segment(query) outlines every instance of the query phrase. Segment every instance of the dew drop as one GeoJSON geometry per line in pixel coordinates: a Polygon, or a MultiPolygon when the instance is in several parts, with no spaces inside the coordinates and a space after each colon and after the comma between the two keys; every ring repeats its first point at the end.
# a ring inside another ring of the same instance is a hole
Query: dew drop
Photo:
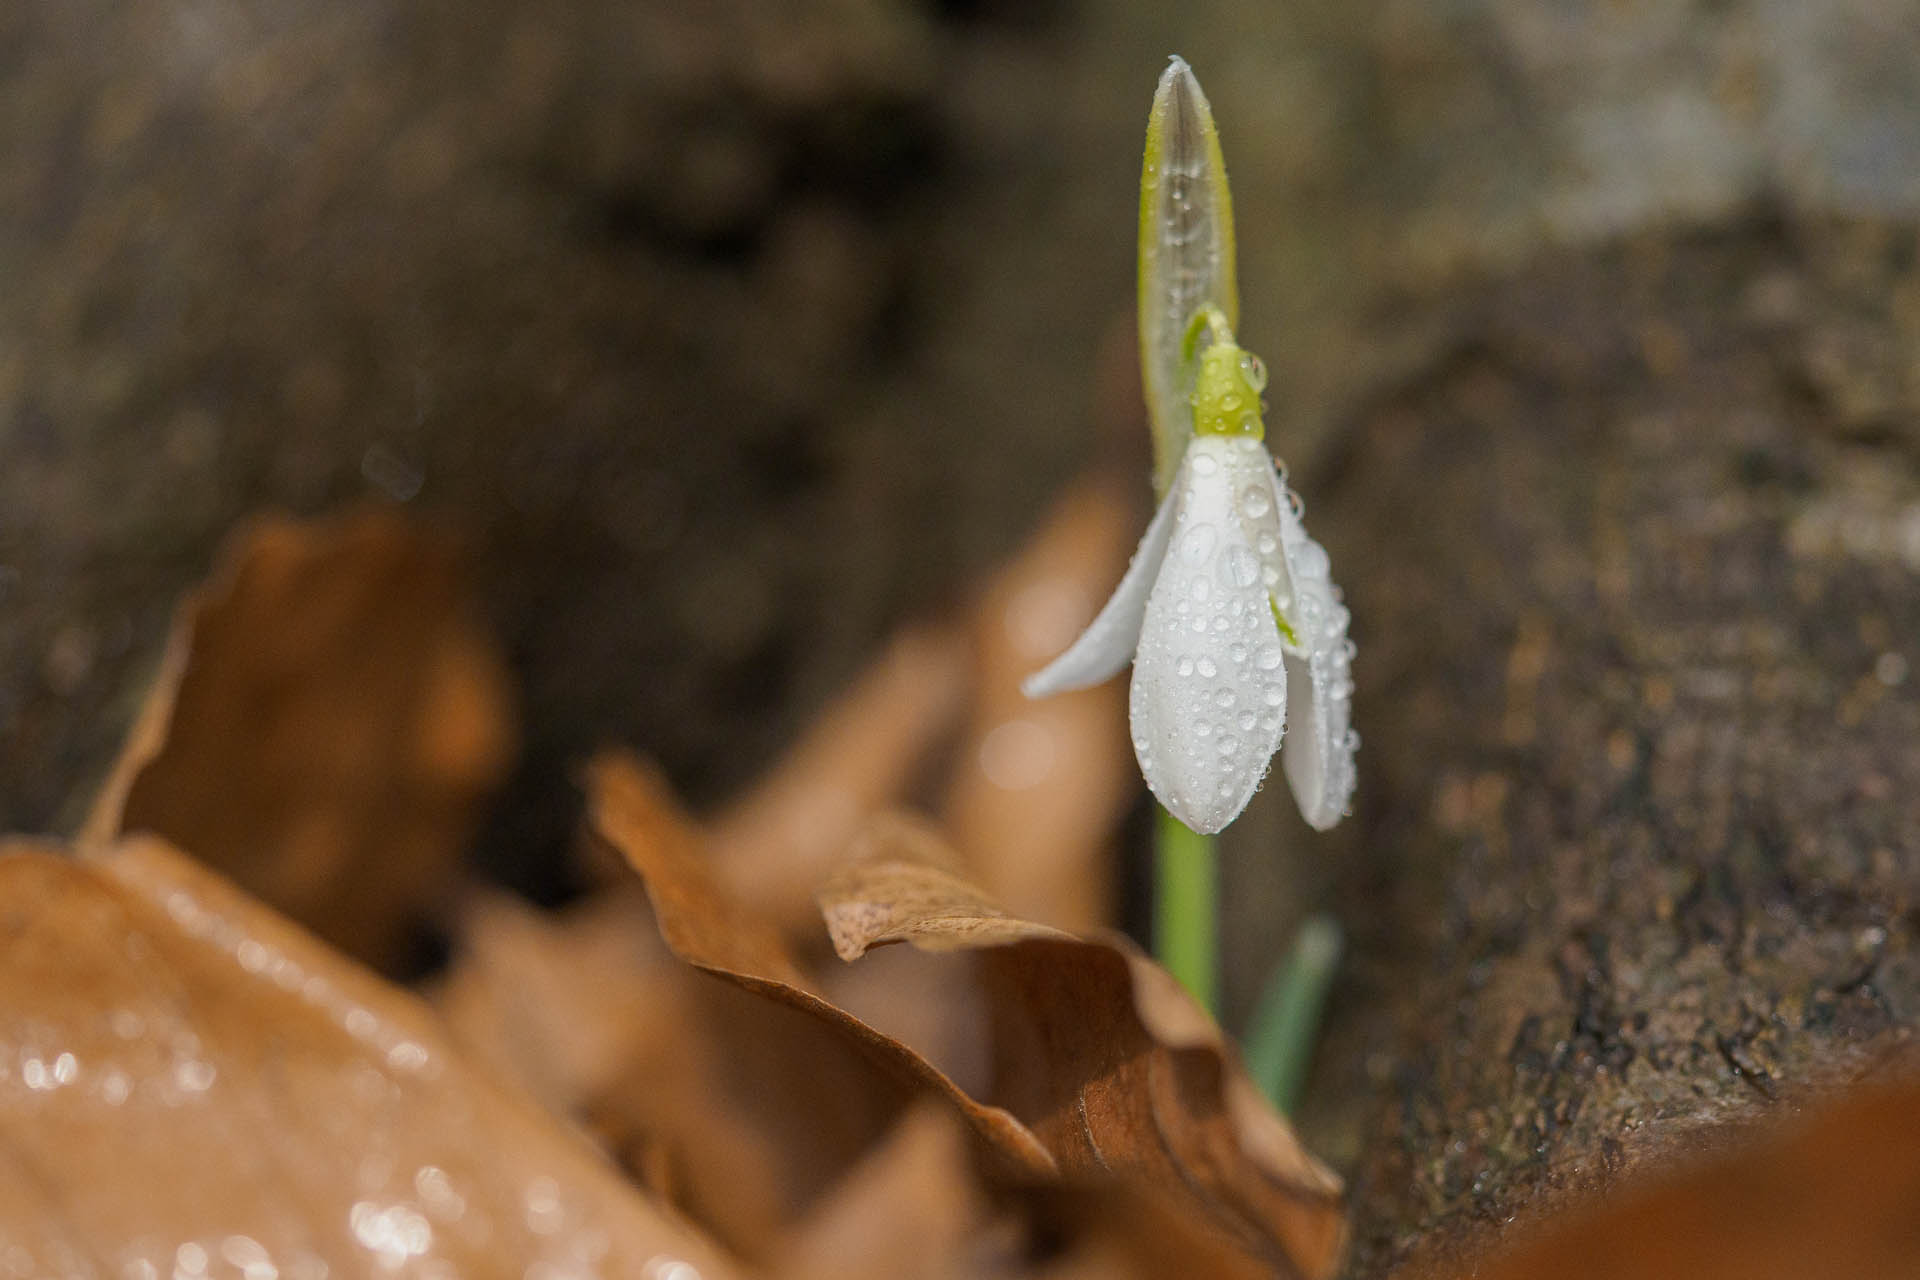
{"type": "Polygon", "coordinates": [[[1204,678],[1210,679],[1218,675],[1218,667],[1212,658],[1202,657],[1198,660],[1197,667],[1200,675],[1204,678]]]}
{"type": "Polygon", "coordinates": [[[1299,572],[1307,577],[1326,577],[1330,571],[1330,562],[1326,551],[1318,544],[1309,540],[1304,542],[1296,554],[1296,560],[1299,572]]]}
{"type": "Polygon", "coordinates": [[[1224,550],[1221,559],[1221,576],[1231,588],[1242,589],[1251,587],[1260,581],[1261,567],[1258,557],[1253,550],[1245,545],[1235,544],[1224,550]]]}
{"type": "Polygon", "coordinates": [[[1269,531],[1262,531],[1256,537],[1256,548],[1261,555],[1272,555],[1277,549],[1278,543],[1273,533],[1269,531]]]}
{"type": "Polygon", "coordinates": [[[1248,519],[1258,519],[1266,515],[1272,508],[1271,496],[1261,486],[1251,486],[1243,491],[1241,499],[1241,510],[1248,519]]]}
{"type": "Polygon", "coordinates": [[[1231,709],[1236,701],[1236,696],[1231,689],[1223,688],[1215,692],[1213,700],[1215,705],[1223,709],[1231,709]]]}
{"type": "Polygon", "coordinates": [[[1217,460],[1208,453],[1197,453],[1192,459],[1190,465],[1195,475],[1208,476],[1214,474],[1218,465],[1217,460]]]}
{"type": "Polygon", "coordinates": [[[1193,580],[1190,591],[1193,601],[1201,603],[1205,603],[1210,598],[1211,590],[1210,582],[1205,577],[1197,577],[1193,580]]]}
{"type": "Polygon", "coordinates": [[[1183,657],[1176,664],[1176,673],[1182,677],[1188,677],[1192,675],[1194,670],[1194,664],[1191,658],[1183,657]]]}
{"type": "Polygon", "coordinates": [[[1255,728],[1259,718],[1251,711],[1242,711],[1237,718],[1237,722],[1241,731],[1251,733],[1255,728]]]}
{"type": "MultiPolygon", "coordinates": [[[[1217,532],[1211,524],[1201,523],[1194,525],[1185,532],[1181,541],[1181,554],[1191,564],[1197,565],[1203,563],[1213,551],[1217,541],[1217,532]]],[[[1196,466],[1200,460],[1212,461],[1204,458],[1196,460],[1196,466]]]]}
{"type": "Polygon", "coordinates": [[[1256,664],[1260,669],[1270,671],[1279,668],[1284,660],[1283,652],[1278,645],[1266,645],[1261,648],[1256,656],[1256,664]]]}
{"type": "Polygon", "coordinates": [[[1284,690],[1278,685],[1267,685],[1263,693],[1263,699],[1268,706],[1278,707],[1284,704],[1285,698],[1284,690]]]}

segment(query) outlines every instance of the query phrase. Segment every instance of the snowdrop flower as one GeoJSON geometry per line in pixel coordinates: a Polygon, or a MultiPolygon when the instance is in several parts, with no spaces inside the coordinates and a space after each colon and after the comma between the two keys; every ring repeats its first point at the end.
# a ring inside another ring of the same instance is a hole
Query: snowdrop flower
{"type": "Polygon", "coordinates": [[[1022,686],[1030,698],[1096,685],[1133,663],[1129,716],[1137,759],[1149,787],[1168,811],[1199,833],[1217,833],[1243,811],[1284,739],[1283,769],[1307,822],[1322,830],[1334,825],[1349,806],[1358,738],[1350,727],[1352,645],[1347,639],[1348,612],[1329,576],[1328,556],[1303,529],[1298,501],[1286,486],[1265,446],[1260,395],[1267,377],[1261,363],[1237,344],[1220,308],[1207,306],[1196,315],[1186,346],[1201,342],[1191,396],[1192,435],[1159,507],[1114,595],[1072,647],[1022,686]]]}

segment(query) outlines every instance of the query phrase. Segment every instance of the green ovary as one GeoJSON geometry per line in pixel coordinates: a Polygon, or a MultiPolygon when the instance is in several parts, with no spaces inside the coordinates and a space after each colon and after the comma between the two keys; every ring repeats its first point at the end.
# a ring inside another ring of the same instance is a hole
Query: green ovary
{"type": "Polygon", "coordinates": [[[1266,384],[1266,371],[1260,361],[1237,344],[1222,312],[1210,306],[1197,313],[1186,340],[1190,351],[1204,331],[1210,340],[1199,356],[1191,402],[1196,435],[1264,437],[1260,395],[1266,384]]]}

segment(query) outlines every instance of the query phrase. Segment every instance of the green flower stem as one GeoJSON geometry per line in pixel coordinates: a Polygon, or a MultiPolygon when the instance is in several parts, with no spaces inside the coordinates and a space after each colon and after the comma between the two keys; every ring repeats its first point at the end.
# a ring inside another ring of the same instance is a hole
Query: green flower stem
{"type": "Polygon", "coordinates": [[[1275,971],[1262,998],[1247,1039],[1245,1060],[1249,1073],[1279,1110],[1291,1115],[1306,1078],[1325,1000],[1344,947],[1340,927],[1330,916],[1313,916],[1302,923],[1288,956],[1275,971]]]}
{"type": "Polygon", "coordinates": [[[1158,960],[1209,1013],[1216,1010],[1217,956],[1216,930],[1218,887],[1216,846],[1214,838],[1196,833],[1162,808],[1156,807],[1156,877],[1154,941],[1158,960]]]}

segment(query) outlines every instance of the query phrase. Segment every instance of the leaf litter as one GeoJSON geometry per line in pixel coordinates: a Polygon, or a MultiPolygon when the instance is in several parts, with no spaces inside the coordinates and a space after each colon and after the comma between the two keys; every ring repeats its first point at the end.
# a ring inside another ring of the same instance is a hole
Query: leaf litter
{"type": "MultiPolygon", "coordinates": [[[[1334,1275],[1345,1234],[1340,1185],[1256,1093],[1212,1019],[1112,925],[1116,831],[1131,800],[1117,689],[1092,689],[1035,713],[1012,694],[1034,651],[1084,623],[1132,522],[1116,489],[1085,484],[958,619],[907,628],[768,778],[723,812],[697,820],[644,761],[609,750],[584,771],[586,898],[546,911],[470,879],[463,856],[515,749],[512,688],[459,572],[457,543],[390,514],[256,523],[187,602],[148,700],[73,847],[23,837],[0,845],[0,1262],[26,1274],[640,1276],[649,1280],[1334,1275]],[[417,995],[387,981],[423,920],[455,938],[453,961],[417,995]]],[[[1920,1099],[1892,1086],[1816,1113],[1754,1158],[1652,1177],[1618,1199],[1546,1213],[1503,1257],[1501,1237],[1431,1254],[1419,1275],[1654,1274],[1773,1275],[1814,1240],[1864,1276],[1886,1274],[1910,1233],[1915,1144],[1871,1141],[1911,1127],[1920,1099]]]]}

